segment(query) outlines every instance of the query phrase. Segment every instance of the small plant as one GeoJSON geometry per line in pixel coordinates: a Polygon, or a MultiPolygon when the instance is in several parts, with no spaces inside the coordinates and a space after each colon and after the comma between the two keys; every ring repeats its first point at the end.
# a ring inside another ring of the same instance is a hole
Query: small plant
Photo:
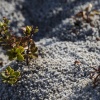
{"type": "Polygon", "coordinates": [[[94,87],[97,86],[100,81],[100,66],[97,68],[91,67],[95,70],[90,73],[90,78],[93,79],[93,85],[94,87]]]}
{"type": "Polygon", "coordinates": [[[75,18],[76,22],[74,23],[78,23],[80,18],[82,20],[80,21],[85,21],[86,23],[90,23],[91,26],[95,26],[92,24],[93,18],[95,15],[100,15],[100,12],[96,10],[92,10],[92,6],[93,8],[92,4],[89,4],[88,7],[87,7],[83,10],[77,13],[74,18],[75,18]]]}
{"type": "Polygon", "coordinates": [[[9,27],[9,21],[8,19],[4,17],[3,20],[3,22],[0,22],[0,45],[4,48],[2,49],[6,50],[6,54],[8,55],[9,59],[9,60],[13,60],[24,61],[26,59],[27,66],[29,63],[29,59],[37,58],[38,56],[37,52],[38,50],[38,49],[35,44],[32,38],[33,38],[33,35],[38,32],[38,27],[28,26],[22,28],[23,32],[23,36],[21,37],[16,36],[13,34],[12,33],[12,32],[9,27]]]}
{"type": "Polygon", "coordinates": [[[3,82],[6,83],[11,84],[12,85],[16,83],[20,77],[20,72],[19,71],[15,71],[9,66],[8,66],[5,71],[1,72],[1,77],[3,82]]]}
{"type": "MultiPolygon", "coordinates": [[[[8,55],[9,59],[9,60],[13,61],[12,60],[22,61],[26,61],[26,63],[28,66],[30,59],[36,58],[38,57],[37,50],[38,52],[38,48],[37,48],[33,39],[34,34],[38,32],[38,27],[28,26],[22,28],[23,34],[23,36],[21,37],[15,36],[12,32],[9,26],[9,20],[5,17],[3,17],[3,21],[1,22],[0,23],[0,46],[6,51],[5,54],[8,55]]],[[[1,77],[3,81],[3,82],[11,84],[15,84],[19,78],[20,76],[20,72],[16,71],[15,71],[9,66],[8,66],[5,71],[1,72],[1,77]]],[[[1,65],[3,65],[2,61],[0,64],[1,65]]]]}
{"type": "Polygon", "coordinates": [[[24,48],[21,46],[17,47],[15,47],[10,50],[7,52],[10,60],[16,59],[20,61],[23,61],[24,60],[23,51],[24,53],[24,48]]]}

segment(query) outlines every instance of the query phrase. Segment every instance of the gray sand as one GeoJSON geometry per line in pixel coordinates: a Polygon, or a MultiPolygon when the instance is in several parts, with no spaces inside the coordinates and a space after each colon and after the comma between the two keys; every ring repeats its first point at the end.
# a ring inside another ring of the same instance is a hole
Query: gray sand
{"type": "MultiPolygon", "coordinates": [[[[22,73],[22,77],[15,86],[11,86],[7,84],[3,84],[1,80],[0,81],[0,100],[100,100],[100,84],[94,89],[92,86],[92,81],[89,77],[91,69],[90,66],[99,66],[100,64],[100,41],[96,41],[96,37],[100,37],[99,29],[95,26],[95,28],[92,27],[88,24],[83,25],[80,30],[78,35],[75,35],[71,30],[73,26],[74,22],[72,16],[82,9],[86,7],[89,3],[93,3],[93,9],[97,9],[100,10],[100,1],[98,0],[0,0],[0,18],[1,20],[3,16],[7,16],[11,21],[11,25],[16,35],[16,33],[21,34],[19,33],[21,32],[17,30],[22,26],[29,25],[34,25],[39,26],[40,31],[34,36],[34,39],[39,49],[39,58],[31,61],[29,67],[24,64],[26,63],[21,63],[18,68],[16,64],[12,66],[12,67],[21,71],[22,73]],[[75,65],[74,63],[76,60],[80,61],[80,65],[75,65]]],[[[4,58],[5,64],[7,61],[8,63],[7,58],[4,54],[3,56],[2,50],[0,50],[0,58],[4,58]]],[[[95,20],[99,22],[100,18],[96,17],[95,20]]]]}

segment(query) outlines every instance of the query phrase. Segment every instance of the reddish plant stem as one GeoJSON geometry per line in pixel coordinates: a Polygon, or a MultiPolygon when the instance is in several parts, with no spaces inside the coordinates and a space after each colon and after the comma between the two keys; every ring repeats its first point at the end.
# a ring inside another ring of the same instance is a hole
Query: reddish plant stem
{"type": "Polygon", "coordinates": [[[26,64],[29,65],[29,57],[28,57],[30,45],[30,39],[32,39],[32,35],[34,34],[34,29],[32,29],[32,31],[29,37],[28,44],[28,48],[26,52],[27,54],[26,60],[26,64]]]}

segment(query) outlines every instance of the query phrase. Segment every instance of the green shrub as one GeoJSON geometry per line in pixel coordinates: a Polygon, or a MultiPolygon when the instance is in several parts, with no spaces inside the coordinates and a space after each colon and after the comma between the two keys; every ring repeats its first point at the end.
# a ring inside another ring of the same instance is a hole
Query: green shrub
{"type": "MultiPolygon", "coordinates": [[[[9,60],[26,61],[26,63],[28,66],[30,59],[37,58],[38,56],[38,52],[37,54],[38,49],[35,44],[35,43],[33,39],[34,34],[38,32],[38,27],[28,26],[22,28],[23,34],[23,36],[21,37],[17,37],[19,36],[14,35],[10,29],[9,24],[9,20],[5,17],[3,17],[3,21],[0,22],[0,46],[6,51],[6,55],[8,55],[9,60]]],[[[18,71],[14,71],[14,69],[13,69],[9,66],[8,66],[5,71],[1,72],[1,77],[3,81],[3,82],[7,83],[12,84],[16,83],[20,76],[20,72],[18,71]]]]}
{"type": "Polygon", "coordinates": [[[9,66],[8,66],[5,71],[4,70],[1,74],[2,81],[5,83],[11,84],[12,85],[16,83],[20,77],[20,72],[19,71],[15,71],[9,66]]]}
{"type": "Polygon", "coordinates": [[[0,22],[0,45],[4,48],[2,49],[6,50],[6,54],[8,55],[10,61],[11,60],[15,60],[22,61],[26,59],[27,66],[29,63],[29,59],[37,58],[38,56],[37,52],[38,50],[38,49],[35,44],[34,40],[32,39],[34,34],[38,32],[38,27],[28,26],[27,26],[23,28],[22,27],[23,32],[23,36],[21,37],[16,36],[13,34],[12,33],[12,32],[9,27],[9,21],[8,19],[4,17],[2,22],[0,22]]]}

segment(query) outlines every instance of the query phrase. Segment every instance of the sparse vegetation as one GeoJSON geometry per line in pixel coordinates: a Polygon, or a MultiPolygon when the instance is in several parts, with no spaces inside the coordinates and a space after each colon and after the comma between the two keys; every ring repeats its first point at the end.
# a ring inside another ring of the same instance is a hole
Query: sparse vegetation
{"type": "Polygon", "coordinates": [[[13,69],[9,66],[8,66],[5,71],[4,71],[0,74],[3,82],[6,83],[11,84],[12,85],[16,83],[20,77],[20,72],[18,71],[14,71],[14,69],[13,69]]]}
{"type": "MultiPolygon", "coordinates": [[[[80,31],[81,28],[84,28],[82,27],[83,23],[90,24],[91,27],[95,27],[95,25],[91,22],[93,22],[93,18],[97,15],[100,15],[100,12],[96,10],[92,10],[92,6],[93,8],[92,4],[89,4],[88,7],[87,6],[84,10],[80,11],[73,17],[75,21],[74,23],[74,27],[72,28],[72,32],[73,32],[78,35],[80,31]],[[78,31],[77,29],[78,27],[78,31]]],[[[91,72],[90,77],[93,81],[93,85],[94,87],[97,86],[100,81],[100,66],[97,68],[93,67],[91,67],[95,70],[91,72]]],[[[96,41],[100,41],[100,38],[98,37],[96,37],[96,41]]],[[[75,61],[74,64],[79,64],[79,62],[77,61],[75,61]]],[[[99,25],[97,21],[97,27],[99,31],[99,25]]]]}
{"type": "Polygon", "coordinates": [[[92,4],[89,4],[88,7],[87,7],[83,10],[77,13],[74,18],[76,21],[75,23],[78,23],[79,21],[79,20],[90,24],[93,28],[94,25],[92,23],[93,19],[95,16],[96,15],[100,15],[100,12],[96,10],[92,10],[92,6],[93,8],[92,4]]]}
{"type": "MultiPolygon", "coordinates": [[[[38,32],[38,27],[28,26],[22,28],[23,32],[23,36],[21,37],[15,36],[10,29],[9,24],[9,20],[5,17],[3,17],[3,21],[1,22],[0,23],[0,44],[2,48],[6,51],[6,55],[8,55],[9,59],[10,60],[25,61],[26,61],[27,66],[29,64],[29,60],[35,58],[39,57],[38,56],[37,52],[38,50],[38,49],[35,44],[34,40],[32,39],[34,34],[38,32]]],[[[6,74],[4,74],[5,72],[3,73],[2,74],[2,78],[4,78],[3,81],[12,84],[16,82],[16,79],[13,79],[9,78],[10,76],[6,76],[6,74]]],[[[12,74],[11,72],[10,75],[13,75],[14,74],[14,71],[14,70],[9,67],[7,69],[6,68],[6,73],[8,69],[8,74],[10,70],[12,72],[13,72],[12,74]]],[[[1,64],[2,66],[3,61],[1,64]]],[[[15,72],[16,73],[17,73],[19,72],[15,72]]]]}

